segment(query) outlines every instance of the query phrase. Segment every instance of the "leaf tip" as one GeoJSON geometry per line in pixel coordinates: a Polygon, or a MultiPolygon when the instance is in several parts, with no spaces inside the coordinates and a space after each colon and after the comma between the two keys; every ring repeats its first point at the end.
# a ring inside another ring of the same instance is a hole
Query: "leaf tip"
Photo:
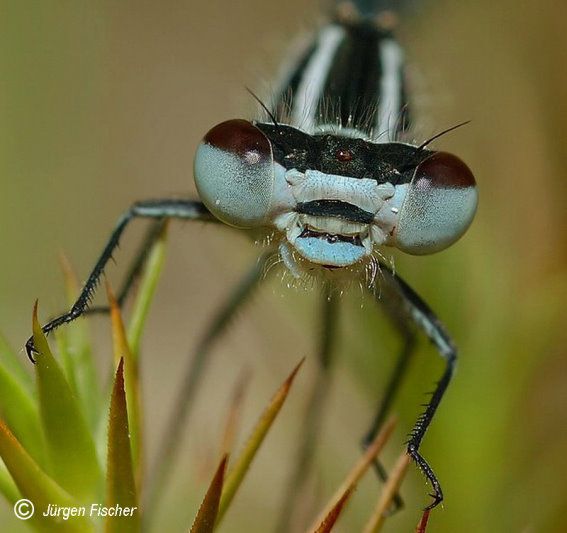
{"type": "Polygon", "coordinates": [[[111,285],[109,281],[105,279],[105,286],[107,297],[111,311],[112,312],[116,312],[119,308],[119,306],[115,295],[111,285]]]}
{"type": "Polygon", "coordinates": [[[70,261],[68,257],[63,250],[59,250],[58,255],[58,259],[61,270],[63,274],[64,279],[69,282],[76,282],[76,277],[74,273],[73,268],[70,261]]]}
{"type": "Polygon", "coordinates": [[[117,368],[115,374],[114,390],[118,390],[123,391],[124,389],[124,357],[119,357],[117,368]]]}
{"type": "Polygon", "coordinates": [[[35,347],[41,351],[41,349],[46,341],[45,336],[38,318],[38,312],[39,302],[37,298],[34,303],[32,314],[32,329],[35,347]]]}
{"type": "Polygon", "coordinates": [[[315,533],[329,533],[337,521],[345,506],[353,491],[354,491],[355,485],[353,484],[347,488],[339,499],[324,518],[320,525],[316,530],[315,533]]]}
{"type": "Polygon", "coordinates": [[[32,315],[32,325],[34,326],[39,325],[38,316],[38,309],[39,301],[40,300],[36,299],[33,306],[32,315]]]}
{"type": "Polygon", "coordinates": [[[307,357],[303,357],[294,368],[284,383],[284,388],[288,390],[291,386],[297,374],[304,363],[307,357]]]}
{"type": "Polygon", "coordinates": [[[191,529],[191,533],[209,533],[213,531],[217,520],[219,509],[220,500],[224,484],[225,473],[229,455],[225,453],[222,458],[213,477],[192,525],[191,529]]]}
{"type": "Polygon", "coordinates": [[[416,533],[425,533],[426,531],[428,521],[430,514],[431,509],[425,509],[419,522],[416,529],[416,533]]]}

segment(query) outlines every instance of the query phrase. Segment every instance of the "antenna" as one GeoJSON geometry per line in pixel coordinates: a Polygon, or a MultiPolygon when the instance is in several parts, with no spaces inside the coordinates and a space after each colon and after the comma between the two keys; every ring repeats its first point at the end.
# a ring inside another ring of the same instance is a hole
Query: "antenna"
{"type": "Polygon", "coordinates": [[[264,103],[250,88],[246,87],[245,88],[250,95],[257,101],[267,114],[272,121],[275,126],[279,128],[279,124],[276,119],[274,115],[268,108],[264,103]]]}
{"type": "Polygon", "coordinates": [[[472,121],[468,120],[463,122],[449,128],[433,136],[417,147],[417,151],[421,151],[422,150],[432,142],[437,139],[446,134],[463,126],[467,125],[472,121]]]}

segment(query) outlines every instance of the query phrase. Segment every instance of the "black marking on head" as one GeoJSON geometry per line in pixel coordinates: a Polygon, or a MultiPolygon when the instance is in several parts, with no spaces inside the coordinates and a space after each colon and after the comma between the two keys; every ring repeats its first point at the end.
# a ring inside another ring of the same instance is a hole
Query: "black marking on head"
{"type": "Polygon", "coordinates": [[[329,243],[333,244],[337,242],[345,242],[353,245],[362,247],[362,243],[360,235],[355,235],[351,236],[338,234],[328,234],[330,233],[316,231],[308,228],[305,228],[302,232],[299,238],[317,238],[325,240],[329,243]]]}
{"type": "Polygon", "coordinates": [[[271,143],[275,161],[288,170],[295,169],[301,172],[308,170],[317,170],[327,174],[331,174],[361,179],[373,179],[380,183],[390,182],[394,185],[410,182],[416,167],[435,152],[419,149],[414,146],[401,143],[375,143],[359,139],[330,134],[322,134],[310,135],[296,128],[280,124],[277,128],[273,124],[259,123],[253,124],[264,133],[271,143]],[[352,157],[343,159],[337,158],[338,151],[348,151],[352,157]]]}
{"type": "Polygon", "coordinates": [[[332,216],[344,220],[357,223],[368,224],[372,223],[374,219],[374,214],[366,211],[350,203],[338,200],[327,200],[324,199],[307,202],[298,203],[295,210],[299,213],[315,216],[332,216]]]}

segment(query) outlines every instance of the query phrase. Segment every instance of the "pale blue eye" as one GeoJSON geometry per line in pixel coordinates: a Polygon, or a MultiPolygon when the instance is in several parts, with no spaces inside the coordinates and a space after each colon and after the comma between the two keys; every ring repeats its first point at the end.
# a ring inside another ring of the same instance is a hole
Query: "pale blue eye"
{"type": "Polygon", "coordinates": [[[262,225],[266,222],[272,202],[274,183],[274,166],[271,145],[265,135],[250,122],[243,120],[230,120],[216,126],[205,135],[197,150],[194,162],[194,173],[196,186],[203,202],[213,215],[225,223],[242,228],[249,228],[262,225]]]}
{"type": "Polygon", "coordinates": [[[394,231],[394,245],[403,251],[415,255],[434,253],[451,245],[463,235],[474,218],[478,201],[478,194],[473,174],[465,164],[455,156],[444,152],[437,152],[419,165],[411,182],[408,186],[401,207],[397,226],[394,231]]]}

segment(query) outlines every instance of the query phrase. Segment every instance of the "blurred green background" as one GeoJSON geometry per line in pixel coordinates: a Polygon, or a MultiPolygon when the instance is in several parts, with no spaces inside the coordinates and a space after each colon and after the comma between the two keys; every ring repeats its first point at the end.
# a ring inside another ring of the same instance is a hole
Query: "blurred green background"
{"type": "MultiPolygon", "coordinates": [[[[433,257],[396,257],[396,269],[431,304],[453,334],[461,353],[457,375],[421,448],[442,482],[447,501],[431,516],[430,531],[563,532],[567,504],[567,334],[564,307],[566,291],[567,72],[566,3],[558,1],[520,2],[513,0],[465,2],[437,0],[403,26],[401,36],[407,46],[423,137],[469,118],[472,124],[440,140],[435,146],[459,154],[475,172],[480,190],[480,209],[470,232],[454,248],[433,257]]],[[[231,117],[253,118],[255,107],[244,86],[266,88],[290,39],[319,20],[317,2],[242,0],[237,2],[61,1],[0,0],[0,330],[19,348],[30,332],[32,302],[38,297],[44,318],[65,307],[57,254],[63,250],[85,278],[119,213],[136,199],[195,193],[191,172],[193,152],[201,136],[214,124],[231,117]]],[[[243,435],[269,395],[301,356],[309,357],[291,397],[221,531],[271,531],[301,430],[301,413],[315,374],[316,299],[308,292],[290,291],[276,281],[268,282],[216,349],[191,419],[178,470],[160,514],[160,531],[182,531],[191,520],[214,466],[231,390],[244,368],[252,372],[243,425],[243,435]]],[[[168,259],[145,339],[142,371],[151,460],[182,370],[208,319],[260,250],[243,237],[212,226],[173,224],[168,259]]],[[[358,445],[392,364],[398,342],[369,301],[354,291],[341,302],[341,332],[333,386],[315,466],[296,524],[308,523],[359,454],[358,445]]],[[[384,457],[391,464],[442,366],[433,350],[423,341],[395,409],[402,419],[384,457]]],[[[428,489],[413,467],[403,488],[407,509],[391,518],[386,531],[413,531],[428,489]]],[[[336,531],[359,531],[376,497],[379,485],[369,475],[354,496],[336,531]]],[[[107,274],[116,285],[140,232],[138,227],[129,233],[107,274]]],[[[93,334],[100,348],[102,369],[110,359],[107,321],[93,319],[93,334]]],[[[23,531],[6,502],[0,502],[1,531],[23,531]]]]}

